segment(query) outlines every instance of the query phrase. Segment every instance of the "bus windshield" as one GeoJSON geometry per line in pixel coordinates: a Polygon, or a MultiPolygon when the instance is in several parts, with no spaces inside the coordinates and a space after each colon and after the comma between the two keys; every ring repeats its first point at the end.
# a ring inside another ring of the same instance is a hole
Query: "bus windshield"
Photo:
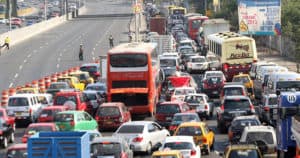
{"type": "Polygon", "coordinates": [[[293,90],[293,89],[297,91],[299,91],[300,89],[300,81],[279,81],[278,83],[277,81],[276,88],[276,89],[282,91],[286,91],[293,90]]]}
{"type": "Polygon", "coordinates": [[[110,63],[112,67],[143,67],[147,65],[147,55],[145,54],[134,54],[130,53],[132,54],[114,54],[110,55],[110,63]]]}

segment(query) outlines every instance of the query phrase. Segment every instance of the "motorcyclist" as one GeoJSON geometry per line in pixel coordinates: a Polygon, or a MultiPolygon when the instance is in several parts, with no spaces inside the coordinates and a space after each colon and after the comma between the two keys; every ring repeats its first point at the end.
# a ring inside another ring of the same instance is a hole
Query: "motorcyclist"
{"type": "Polygon", "coordinates": [[[79,60],[83,60],[83,44],[80,44],[79,53],[79,60]]]}
{"type": "Polygon", "coordinates": [[[112,34],[111,36],[110,34],[109,39],[110,48],[114,47],[113,40],[114,40],[112,34]]]}

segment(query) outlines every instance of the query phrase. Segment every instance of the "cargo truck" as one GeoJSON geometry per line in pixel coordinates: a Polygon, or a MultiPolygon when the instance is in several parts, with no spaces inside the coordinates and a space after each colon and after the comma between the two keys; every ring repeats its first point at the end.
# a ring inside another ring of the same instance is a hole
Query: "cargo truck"
{"type": "Polygon", "coordinates": [[[165,35],[166,33],[166,23],[167,21],[165,17],[151,17],[150,19],[150,23],[149,28],[150,32],[156,32],[160,35],[165,35]]]}

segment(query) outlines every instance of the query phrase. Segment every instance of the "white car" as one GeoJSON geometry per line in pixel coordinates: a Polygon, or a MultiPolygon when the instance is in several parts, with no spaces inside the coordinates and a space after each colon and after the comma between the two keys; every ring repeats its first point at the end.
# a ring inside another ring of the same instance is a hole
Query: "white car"
{"type": "Polygon", "coordinates": [[[187,64],[187,70],[189,73],[193,71],[206,71],[208,68],[208,63],[205,57],[204,56],[200,56],[196,55],[197,56],[192,56],[188,59],[187,64]]]}
{"type": "Polygon", "coordinates": [[[133,121],[131,122],[127,122],[122,124],[113,135],[113,136],[120,137],[124,138],[130,145],[130,148],[135,152],[146,152],[148,155],[151,154],[152,149],[157,148],[162,144],[166,137],[170,135],[169,131],[163,128],[158,124],[156,122],[150,121],[133,121]]]}
{"type": "Polygon", "coordinates": [[[179,47],[184,46],[188,46],[192,47],[195,52],[197,51],[197,49],[195,41],[191,39],[183,39],[185,40],[181,40],[179,43],[179,47]]]}
{"type": "Polygon", "coordinates": [[[205,71],[204,75],[203,76],[203,80],[207,79],[209,76],[221,76],[225,82],[226,80],[225,76],[222,71],[205,71]]]}
{"type": "Polygon", "coordinates": [[[200,158],[201,156],[201,151],[199,146],[195,144],[192,136],[169,136],[171,137],[167,137],[161,147],[160,150],[170,149],[171,150],[179,150],[182,154],[184,158],[200,158]]]}
{"type": "Polygon", "coordinates": [[[193,94],[189,94],[185,96],[184,102],[188,103],[189,106],[193,109],[195,109],[200,118],[205,117],[207,120],[210,116],[211,118],[213,115],[214,108],[213,103],[209,102],[209,97],[204,93],[195,93],[193,94]]]}
{"type": "Polygon", "coordinates": [[[193,87],[178,87],[177,89],[176,87],[171,97],[171,101],[184,101],[185,96],[189,94],[192,94],[196,93],[196,89],[193,87]]]}

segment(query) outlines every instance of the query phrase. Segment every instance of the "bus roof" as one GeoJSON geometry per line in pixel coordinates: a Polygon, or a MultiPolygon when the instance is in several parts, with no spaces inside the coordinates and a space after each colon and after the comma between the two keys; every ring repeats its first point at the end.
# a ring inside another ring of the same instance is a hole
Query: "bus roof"
{"type": "Polygon", "coordinates": [[[142,43],[124,43],[119,45],[115,47],[110,50],[109,50],[108,54],[112,54],[129,53],[150,53],[153,52],[148,50],[152,50],[155,49],[155,48],[157,44],[155,43],[146,43],[140,42],[142,43]]]}
{"type": "Polygon", "coordinates": [[[209,35],[208,36],[208,40],[212,40],[216,42],[217,43],[221,44],[225,42],[225,41],[228,42],[238,40],[254,40],[254,39],[234,32],[219,32],[221,33],[217,33],[209,35]]]}

